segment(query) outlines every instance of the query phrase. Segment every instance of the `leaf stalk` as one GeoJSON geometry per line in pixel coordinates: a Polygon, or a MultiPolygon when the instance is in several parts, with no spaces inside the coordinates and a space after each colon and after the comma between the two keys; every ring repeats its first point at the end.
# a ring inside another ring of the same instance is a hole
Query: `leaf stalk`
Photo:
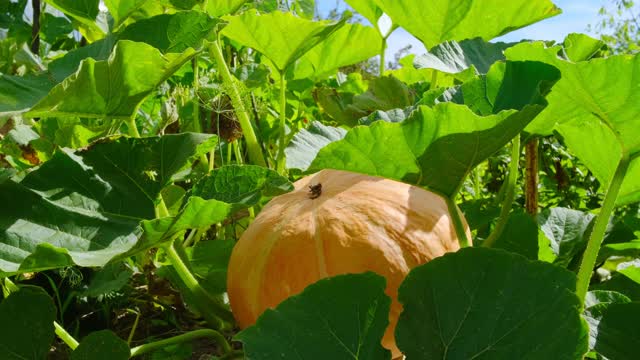
{"type": "Polygon", "coordinates": [[[255,164],[260,166],[267,167],[262,150],[255,133],[250,119],[239,91],[227,66],[222,50],[217,40],[210,43],[209,48],[210,55],[215,59],[218,71],[222,77],[224,83],[229,92],[229,96],[234,107],[246,142],[250,160],[255,164]]]}
{"type": "Polygon", "coordinates": [[[631,161],[628,155],[624,154],[617,167],[610,185],[607,190],[600,212],[597,216],[584,253],[578,272],[576,292],[583,306],[588,289],[593,271],[600,248],[602,244],[609,220],[612,215],[615,208],[615,204],[626,173],[629,167],[631,161]]]}
{"type": "Polygon", "coordinates": [[[482,244],[483,247],[492,247],[503,232],[508,220],[515,197],[518,175],[520,152],[520,134],[513,139],[512,146],[510,168],[505,190],[505,194],[499,218],[494,229],[487,239],[482,244]]]}

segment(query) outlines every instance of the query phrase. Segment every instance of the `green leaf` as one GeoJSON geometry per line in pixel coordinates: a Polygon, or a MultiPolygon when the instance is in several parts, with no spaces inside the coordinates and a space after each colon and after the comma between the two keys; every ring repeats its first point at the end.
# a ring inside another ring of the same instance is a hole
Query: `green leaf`
{"type": "Polygon", "coordinates": [[[247,0],[207,0],[206,13],[213,17],[221,17],[221,16],[235,13],[247,0]]]}
{"type": "Polygon", "coordinates": [[[54,338],[54,329],[53,322],[56,316],[56,309],[52,299],[43,289],[36,287],[24,286],[0,303],[0,352],[5,360],[40,360],[46,358],[54,338]]]}
{"type": "Polygon", "coordinates": [[[583,251],[586,246],[588,239],[588,229],[595,216],[592,214],[565,208],[553,208],[544,210],[536,217],[541,230],[549,240],[552,251],[556,255],[555,264],[564,267],[568,266],[574,257],[583,251]]]}
{"type": "Polygon", "coordinates": [[[640,302],[640,285],[627,277],[617,272],[612,275],[610,279],[601,283],[597,283],[592,285],[589,289],[596,290],[600,290],[615,291],[623,294],[632,300],[636,302],[640,302]]]}
{"type": "Polygon", "coordinates": [[[263,196],[276,196],[292,190],[293,186],[287,179],[279,175],[275,171],[254,165],[233,165],[216,169],[202,179],[193,187],[188,200],[184,206],[176,216],[166,217],[142,222],[142,226],[145,232],[146,238],[153,242],[167,240],[176,234],[187,229],[207,228],[214,224],[221,222],[232,214],[237,211],[257,204],[263,196]]]}
{"type": "Polygon", "coordinates": [[[501,235],[496,241],[493,247],[519,254],[531,260],[537,260],[539,251],[538,246],[538,227],[536,222],[528,213],[521,212],[514,212],[510,214],[506,225],[501,235]]]}
{"type": "Polygon", "coordinates": [[[589,37],[588,35],[576,33],[570,33],[565,39],[563,44],[567,59],[574,62],[585,61],[590,59],[600,52],[605,45],[603,41],[589,37]]]}
{"type": "MultiPolygon", "coordinates": [[[[83,47],[70,51],[63,56],[52,61],[48,67],[48,72],[51,76],[51,81],[57,84],[61,82],[69,76],[76,72],[82,61],[87,58],[92,58],[95,60],[99,61],[108,59],[117,40],[115,36],[111,35],[105,38],[83,47]]],[[[44,93],[40,98],[40,99],[44,97],[44,93]]]]}
{"type": "Polygon", "coordinates": [[[201,47],[204,39],[208,37],[218,22],[200,11],[185,11],[172,14],[165,14],[159,15],[146,19],[140,20],[126,27],[122,32],[118,34],[120,40],[128,40],[146,43],[160,50],[163,54],[170,53],[181,53],[190,48],[197,49],[201,47]]]}
{"type": "Polygon", "coordinates": [[[44,0],[44,1],[72,18],[81,24],[80,30],[87,39],[91,42],[98,40],[106,34],[108,29],[101,27],[96,21],[99,14],[99,0],[44,0]]]}
{"type": "Polygon", "coordinates": [[[358,125],[370,125],[377,121],[383,121],[393,123],[398,123],[406,120],[415,109],[416,108],[412,106],[405,109],[394,109],[386,111],[382,111],[378,110],[374,112],[369,115],[358,120],[358,125]]]}
{"type": "Polygon", "coordinates": [[[347,170],[401,180],[412,184],[427,185],[432,189],[451,196],[471,168],[511,140],[498,138],[499,134],[512,134],[524,126],[505,121],[515,112],[507,111],[498,115],[482,118],[473,113],[466,107],[453,104],[440,104],[433,108],[421,106],[405,121],[401,123],[374,122],[370,127],[357,127],[348,132],[344,139],[330,144],[323,148],[310,166],[309,172],[327,168],[347,170]],[[479,142],[484,138],[491,142],[500,141],[500,146],[468,147],[479,142]],[[456,146],[456,153],[450,150],[450,146],[456,146]]]}
{"type": "Polygon", "coordinates": [[[598,319],[595,338],[594,350],[608,359],[623,360],[629,360],[636,359],[638,354],[638,344],[640,344],[640,332],[638,332],[637,326],[640,321],[640,303],[617,303],[609,304],[598,319]]]}
{"type": "Polygon", "coordinates": [[[125,341],[119,338],[116,334],[109,330],[104,330],[93,332],[84,338],[76,349],[71,353],[70,360],[125,360],[130,358],[130,351],[129,347],[125,341]]]}
{"type": "Polygon", "coordinates": [[[53,158],[25,177],[21,184],[8,180],[0,184],[0,202],[14,204],[11,208],[0,206],[0,271],[8,273],[34,271],[77,264],[83,266],[102,266],[115,257],[154,245],[150,240],[138,242],[140,231],[138,227],[141,220],[155,218],[155,204],[161,190],[172,181],[172,177],[189,166],[196,157],[209,151],[215,144],[216,138],[201,134],[181,134],[139,139],[132,139],[121,137],[104,140],[82,151],[73,152],[66,150],[56,153],[53,158]]]}
{"type": "Polygon", "coordinates": [[[253,48],[270,59],[281,73],[310,50],[327,38],[335,31],[344,25],[346,18],[339,22],[313,21],[299,18],[291,14],[278,11],[267,14],[260,15],[253,11],[248,11],[240,15],[223,17],[230,23],[221,31],[221,34],[245,46],[253,48]]]}
{"type": "Polygon", "coordinates": [[[105,4],[114,20],[114,28],[116,28],[133,13],[145,3],[150,0],[104,0],[104,4],[105,4]]]}
{"type": "Polygon", "coordinates": [[[41,24],[40,35],[43,40],[51,44],[61,37],[65,37],[74,30],[70,21],[63,17],[58,17],[46,12],[42,14],[40,20],[41,24]]]}
{"type": "Polygon", "coordinates": [[[210,294],[223,294],[226,290],[228,264],[235,241],[231,240],[214,240],[212,241],[201,241],[196,244],[190,252],[190,257],[191,265],[196,276],[202,279],[200,282],[210,294]]]}
{"type": "Polygon", "coordinates": [[[56,85],[45,98],[39,101],[26,115],[32,117],[44,117],[67,116],[118,119],[127,119],[131,117],[145,98],[161,83],[174,73],[187,61],[195,55],[195,51],[190,49],[181,54],[171,54],[163,55],[156,49],[146,44],[127,41],[119,41],[108,60],[96,61],[89,57],[82,62],[78,71],[60,84],[56,85]]]}
{"type": "Polygon", "coordinates": [[[192,194],[207,200],[213,199],[232,204],[242,205],[249,207],[257,204],[262,196],[270,197],[280,195],[293,190],[293,186],[287,179],[274,171],[260,166],[250,165],[229,165],[213,170],[209,175],[202,178],[192,189],[192,194]]]}
{"type": "Polygon", "coordinates": [[[185,205],[177,215],[153,220],[146,220],[141,223],[147,241],[153,243],[157,243],[170,240],[174,236],[183,231],[190,229],[207,228],[214,224],[221,222],[239,209],[231,204],[216,200],[205,200],[197,196],[191,196],[185,205]]]}
{"type": "Polygon", "coordinates": [[[125,263],[116,261],[108,264],[96,272],[93,276],[87,288],[82,291],[82,296],[93,297],[97,297],[106,295],[121,290],[129,281],[134,271],[125,263]]]}
{"type": "Polygon", "coordinates": [[[382,41],[382,37],[374,28],[363,26],[359,24],[346,24],[318,44],[301,57],[294,67],[291,79],[317,78],[335,71],[341,67],[358,63],[366,60],[379,54],[382,41]]]}
{"type": "Polygon", "coordinates": [[[480,37],[487,41],[499,36],[544,19],[560,14],[562,12],[549,0],[516,0],[506,3],[499,0],[478,1],[470,0],[373,0],[392,19],[394,24],[400,25],[410,33],[419,39],[429,48],[448,40],[463,40],[476,37],[480,37]]]}
{"type": "Polygon", "coordinates": [[[384,111],[399,108],[404,108],[413,105],[413,97],[408,87],[393,76],[386,76],[370,80],[368,90],[364,93],[359,95],[355,95],[348,93],[340,93],[332,88],[321,88],[316,90],[315,96],[316,100],[327,114],[338,122],[350,126],[356,125],[359,119],[368,115],[377,110],[382,110],[384,111]]]}
{"type": "Polygon", "coordinates": [[[385,283],[384,278],[371,273],[338,276],[322,280],[307,287],[301,294],[291,297],[283,302],[275,309],[266,310],[254,326],[248,328],[236,335],[236,339],[243,342],[246,356],[251,359],[262,360],[301,358],[307,359],[364,360],[390,359],[389,351],[381,346],[380,341],[387,325],[390,300],[384,293],[385,283]]]}
{"type": "Polygon", "coordinates": [[[27,111],[41,99],[45,97],[55,84],[45,75],[38,75],[36,76],[30,75],[23,77],[7,75],[0,75],[0,118],[15,116],[27,111]]]}
{"type": "Polygon", "coordinates": [[[374,26],[377,27],[378,21],[383,14],[383,11],[376,5],[375,1],[369,0],[345,0],[345,2],[366,19],[374,26]]]}
{"type": "Polygon", "coordinates": [[[287,168],[292,169],[294,168],[303,170],[307,170],[318,153],[323,147],[332,142],[340,140],[346,135],[346,130],[325,125],[317,121],[313,121],[308,129],[303,129],[296,133],[285,150],[287,168]]]}
{"type": "Polygon", "coordinates": [[[596,305],[600,304],[623,303],[627,303],[632,301],[628,297],[623,294],[613,291],[594,290],[588,292],[586,296],[585,301],[584,307],[587,309],[596,305]]]}
{"type": "Polygon", "coordinates": [[[546,49],[542,43],[523,43],[509,49],[505,53],[508,59],[523,59],[541,61],[559,68],[563,76],[547,97],[549,105],[526,130],[535,134],[546,135],[555,130],[562,136],[567,147],[589,168],[602,184],[603,188],[607,188],[622,157],[626,155],[632,158],[617,199],[617,206],[640,201],[640,161],[638,157],[640,150],[640,91],[637,91],[640,71],[640,55],[631,56],[623,55],[601,58],[575,63],[563,60],[556,55],[563,49],[558,46],[546,49]]]}
{"type": "Polygon", "coordinates": [[[431,49],[426,54],[416,57],[414,61],[416,69],[435,69],[445,73],[454,74],[462,72],[472,67],[481,74],[486,74],[494,63],[505,59],[503,51],[515,44],[505,42],[492,43],[486,42],[480,38],[469,39],[458,42],[454,41],[448,41],[438,45],[431,49]]]}
{"type": "Polygon", "coordinates": [[[466,248],[454,253],[445,255],[412,270],[399,289],[399,299],[404,308],[396,328],[396,341],[408,359],[464,359],[479,358],[502,359],[580,359],[587,351],[587,328],[580,316],[580,301],[574,293],[576,280],[573,273],[547,263],[529,261],[520,256],[499,250],[483,248],[466,248]]]}

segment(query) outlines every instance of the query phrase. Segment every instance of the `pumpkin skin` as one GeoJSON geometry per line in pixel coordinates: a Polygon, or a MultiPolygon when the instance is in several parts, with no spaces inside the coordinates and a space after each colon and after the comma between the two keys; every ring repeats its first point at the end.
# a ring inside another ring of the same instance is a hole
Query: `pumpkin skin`
{"type": "MultiPolygon", "coordinates": [[[[377,177],[337,170],[324,170],[296,181],[294,191],[274,198],[264,208],[243,234],[233,249],[228,269],[227,291],[234,316],[241,328],[252,326],[265,309],[275,307],[286,298],[299,293],[307,286],[323,278],[342,274],[374,271],[387,279],[386,293],[392,300],[388,326],[382,341],[383,346],[391,350],[394,359],[402,354],[395,345],[393,332],[402,308],[397,299],[398,287],[411,269],[445,253],[459,250],[459,244],[446,202],[441,196],[418,187],[377,177]]],[[[463,218],[468,237],[470,233],[463,218]]]]}

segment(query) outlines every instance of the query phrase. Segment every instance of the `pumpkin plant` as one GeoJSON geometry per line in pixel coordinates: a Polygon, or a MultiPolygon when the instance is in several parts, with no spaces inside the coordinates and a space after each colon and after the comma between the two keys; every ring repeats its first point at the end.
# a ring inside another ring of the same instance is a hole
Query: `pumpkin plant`
{"type": "Polygon", "coordinates": [[[530,41],[510,44],[490,42],[495,37],[561,13],[550,0],[479,1],[355,0],[346,1],[371,24],[361,23],[347,11],[338,21],[317,20],[315,1],[177,0],[147,1],[50,0],[29,2],[22,0],[0,3],[0,355],[3,359],[86,358],[126,359],[141,356],[183,359],[202,355],[218,359],[473,359],[636,359],[640,293],[639,123],[639,55],[605,56],[602,41],[574,33],[558,44],[530,41]],[[400,59],[395,69],[385,69],[385,48],[389,35],[400,26],[423,42],[429,53],[400,59]],[[521,190],[521,143],[541,145],[539,162],[527,157],[525,190],[521,190]],[[360,63],[380,55],[380,67],[371,71],[360,63]],[[377,23],[384,16],[392,24],[387,32],[377,23]]]}

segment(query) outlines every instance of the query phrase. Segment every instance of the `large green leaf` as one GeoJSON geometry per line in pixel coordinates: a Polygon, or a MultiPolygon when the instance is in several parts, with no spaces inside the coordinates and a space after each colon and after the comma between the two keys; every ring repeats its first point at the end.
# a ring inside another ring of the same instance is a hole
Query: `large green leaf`
{"type": "Polygon", "coordinates": [[[253,11],[248,11],[240,15],[223,17],[230,23],[221,31],[221,34],[245,46],[253,48],[271,60],[279,71],[282,72],[314,47],[326,39],[335,31],[344,25],[346,20],[335,22],[323,22],[307,20],[288,13],[277,11],[267,14],[260,15],[253,11]]]}
{"type": "Polygon", "coordinates": [[[80,64],[84,59],[89,58],[99,61],[108,59],[115,45],[117,40],[115,36],[111,35],[100,40],[83,47],[70,51],[63,56],[52,61],[48,67],[48,72],[51,76],[52,80],[57,84],[61,82],[68,77],[77,71],[80,64]]]}
{"type": "Polygon", "coordinates": [[[13,205],[0,207],[0,272],[10,273],[41,270],[76,264],[83,266],[102,266],[112,259],[134,249],[152,246],[150,240],[138,243],[140,220],[155,218],[155,206],[161,189],[171,182],[174,175],[183,170],[198,156],[207,152],[215,145],[215,138],[202,134],[181,134],[150,138],[134,139],[121,137],[100,142],[82,151],[72,152],[68,150],[61,151],[39,168],[28,175],[19,184],[9,179],[0,184],[0,203],[13,205]]]}
{"type": "Polygon", "coordinates": [[[18,77],[20,76],[0,75],[0,118],[15,116],[28,110],[47,94],[51,90],[55,84],[45,75],[18,77]]]}
{"type": "Polygon", "coordinates": [[[379,54],[382,38],[377,30],[371,27],[363,26],[359,24],[346,24],[303,55],[294,67],[292,77],[294,79],[316,78],[336,70],[341,67],[364,61],[379,54]]]}
{"type": "Polygon", "coordinates": [[[566,56],[571,61],[576,62],[589,60],[600,52],[605,45],[603,41],[589,37],[588,35],[575,33],[570,33],[564,40],[563,44],[566,56]]]}
{"type": "Polygon", "coordinates": [[[20,290],[12,294],[6,299],[0,303],[0,352],[3,360],[40,360],[46,358],[54,337],[54,329],[53,322],[56,317],[56,309],[52,299],[43,289],[29,286],[20,288],[20,290]]]}
{"type": "Polygon", "coordinates": [[[207,4],[205,12],[211,16],[215,17],[219,17],[235,13],[247,0],[209,0],[205,2],[207,4]]]}
{"type": "Polygon", "coordinates": [[[127,119],[131,117],[145,98],[161,83],[174,73],[187,61],[195,55],[195,51],[190,49],[181,54],[171,54],[163,55],[156,49],[146,44],[127,41],[119,41],[108,60],[96,61],[89,57],[82,62],[78,71],[64,81],[53,88],[46,97],[38,102],[26,115],[32,117],[76,116],[115,119],[127,119]]]}
{"type": "Polygon", "coordinates": [[[414,61],[416,68],[436,69],[443,72],[453,74],[461,72],[473,67],[481,74],[487,73],[492,64],[498,61],[505,59],[503,52],[506,49],[514,45],[513,43],[502,43],[504,42],[492,43],[486,42],[480,38],[476,38],[469,40],[464,40],[459,42],[453,41],[448,41],[438,45],[433,48],[426,54],[416,57],[414,61]]]}
{"type": "Polygon", "coordinates": [[[563,60],[557,55],[563,49],[559,46],[545,48],[544,43],[522,43],[505,51],[507,59],[543,61],[560,69],[562,77],[548,97],[549,105],[526,130],[532,133],[546,135],[554,130],[558,131],[571,151],[578,156],[606,188],[610,182],[621,158],[625,155],[636,159],[630,164],[617,200],[618,205],[640,201],[640,125],[640,56],[621,55],[575,63],[563,60]]]}
{"type": "Polygon", "coordinates": [[[49,4],[67,15],[81,24],[80,30],[90,42],[101,39],[107,32],[106,26],[100,26],[99,22],[96,21],[100,12],[99,9],[99,0],[44,0],[49,4]]]}
{"type": "Polygon", "coordinates": [[[368,115],[377,110],[389,110],[399,108],[404,108],[413,105],[413,98],[408,86],[392,76],[386,76],[371,80],[368,85],[368,90],[364,93],[355,96],[351,93],[344,93],[336,91],[336,89],[326,87],[317,89],[314,95],[316,100],[325,112],[339,123],[351,126],[356,125],[359,119],[368,115]]]}
{"type": "Polygon", "coordinates": [[[537,260],[539,252],[538,243],[538,227],[536,221],[528,214],[521,211],[517,211],[510,214],[507,222],[505,228],[492,247],[505,250],[519,254],[531,260],[537,260]]]}
{"type": "Polygon", "coordinates": [[[383,14],[383,11],[376,5],[374,1],[370,0],[345,0],[345,2],[366,19],[374,26],[378,26],[378,21],[383,14]]]}
{"type": "Polygon", "coordinates": [[[544,210],[537,216],[537,220],[545,236],[549,239],[552,252],[556,255],[555,264],[566,267],[572,260],[577,255],[586,247],[589,226],[595,217],[593,214],[565,208],[554,208],[544,210]]]}
{"type": "Polygon", "coordinates": [[[70,359],[73,360],[125,360],[129,359],[131,354],[129,347],[125,341],[119,338],[116,334],[109,330],[104,330],[91,333],[82,340],[79,345],[71,354],[70,359]]]}
{"type": "Polygon", "coordinates": [[[390,178],[425,186],[448,195],[453,195],[461,185],[468,172],[505,145],[525,127],[545,106],[540,91],[554,82],[559,75],[552,67],[539,63],[527,62],[511,63],[496,64],[486,77],[477,81],[477,85],[464,92],[464,101],[484,110],[480,113],[496,114],[483,117],[471,111],[468,107],[451,103],[441,103],[432,108],[421,106],[403,123],[390,123],[379,121],[367,127],[360,126],[351,130],[343,140],[331,143],[320,151],[310,167],[310,171],[328,168],[348,170],[390,178]]]}
{"type": "Polygon", "coordinates": [[[234,165],[223,167],[215,170],[195,184],[186,203],[177,215],[142,222],[142,226],[145,232],[146,238],[153,242],[167,240],[179,232],[189,229],[207,228],[222,221],[238,210],[257,204],[263,196],[275,196],[292,190],[293,186],[287,179],[279,175],[274,170],[252,165],[239,166],[234,165]]]}
{"type": "Polygon", "coordinates": [[[638,344],[640,344],[640,333],[638,330],[638,324],[640,321],[640,303],[636,302],[634,303],[613,303],[608,305],[597,318],[597,324],[594,348],[598,353],[609,359],[616,360],[629,360],[636,359],[638,355],[638,344]]]}
{"type": "Polygon", "coordinates": [[[448,40],[461,40],[479,37],[488,40],[560,13],[561,11],[549,0],[514,0],[506,2],[498,0],[392,0],[373,0],[384,12],[390,16],[394,23],[400,25],[413,35],[419,39],[429,48],[448,40]]]}
{"type": "Polygon", "coordinates": [[[218,21],[211,18],[202,12],[196,11],[186,11],[173,14],[164,14],[155,16],[148,19],[140,20],[128,26],[118,35],[120,40],[128,40],[147,43],[158,49],[163,53],[180,53],[190,48],[196,49],[201,47],[203,41],[212,32],[218,21]]]}
{"type": "Polygon", "coordinates": [[[285,150],[287,168],[291,169],[294,168],[303,170],[307,170],[318,153],[323,147],[332,142],[340,140],[345,137],[346,131],[345,129],[325,125],[315,120],[308,129],[303,129],[296,133],[285,150]]]}
{"type": "Polygon", "coordinates": [[[396,328],[396,342],[408,359],[470,359],[474,358],[497,359],[581,359],[587,350],[588,329],[580,315],[580,302],[574,292],[576,279],[573,273],[547,263],[527,260],[521,256],[494,249],[480,248],[467,248],[454,253],[445,255],[411,271],[399,289],[399,299],[404,308],[396,328]]]}
{"type": "Polygon", "coordinates": [[[274,309],[269,309],[264,312],[255,325],[240,332],[235,338],[244,343],[244,348],[247,358],[259,360],[286,359],[379,360],[390,359],[389,351],[383,348],[380,342],[387,326],[390,300],[384,293],[385,283],[383,278],[372,273],[344,275],[322,280],[309,286],[300,294],[287,299],[274,309]]]}
{"type": "Polygon", "coordinates": [[[105,4],[114,20],[114,28],[116,28],[134,12],[147,2],[151,0],[104,0],[104,4],[105,4]]]}

